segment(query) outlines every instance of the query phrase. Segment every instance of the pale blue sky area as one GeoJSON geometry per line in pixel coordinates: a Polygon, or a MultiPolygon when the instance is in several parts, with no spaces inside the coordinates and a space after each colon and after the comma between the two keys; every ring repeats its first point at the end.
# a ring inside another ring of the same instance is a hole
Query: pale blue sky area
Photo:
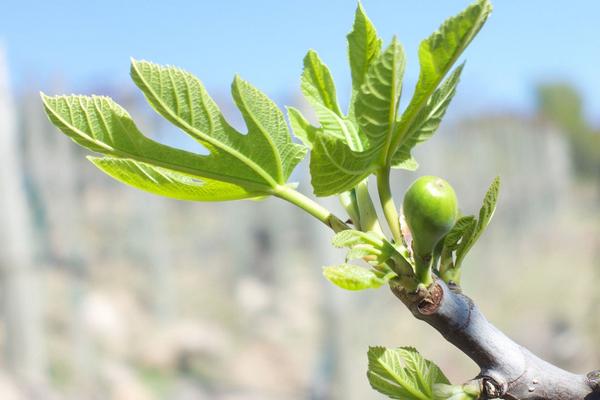
{"type": "MultiPolygon", "coordinates": [[[[221,0],[217,1],[43,1],[7,0],[0,9],[0,38],[7,49],[15,88],[52,92],[55,82],[60,81],[65,89],[83,92],[100,91],[110,83],[129,85],[128,66],[130,56],[183,67],[198,75],[212,92],[226,90],[236,72],[278,100],[298,88],[302,59],[307,49],[314,48],[332,69],[342,99],[350,86],[346,60],[345,37],[350,28],[356,3],[352,0],[262,1],[221,0]]],[[[533,88],[536,82],[554,79],[569,80],[583,91],[587,104],[587,112],[596,121],[600,121],[600,0],[495,0],[495,12],[465,55],[468,62],[454,107],[456,113],[466,115],[488,108],[521,112],[533,108],[533,88]]],[[[428,35],[447,17],[456,13],[468,4],[468,0],[364,0],[363,4],[384,39],[388,41],[396,33],[409,54],[406,92],[411,93],[418,71],[416,52],[419,41],[428,35]]]]}

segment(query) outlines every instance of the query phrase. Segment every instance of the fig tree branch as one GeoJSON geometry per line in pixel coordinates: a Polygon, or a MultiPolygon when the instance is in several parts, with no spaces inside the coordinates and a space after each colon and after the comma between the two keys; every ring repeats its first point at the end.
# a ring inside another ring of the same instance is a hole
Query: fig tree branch
{"type": "Polygon", "coordinates": [[[472,300],[461,292],[459,287],[450,287],[438,278],[430,289],[410,294],[400,285],[391,282],[391,290],[408,308],[416,318],[427,323],[438,331],[441,335],[475,362],[480,367],[480,374],[472,380],[480,385],[482,400],[492,399],[525,400],[600,400],[600,371],[594,371],[586,375],[580,375],[565,371],[541,359],[509,338],[486,319],[472,300]]]}

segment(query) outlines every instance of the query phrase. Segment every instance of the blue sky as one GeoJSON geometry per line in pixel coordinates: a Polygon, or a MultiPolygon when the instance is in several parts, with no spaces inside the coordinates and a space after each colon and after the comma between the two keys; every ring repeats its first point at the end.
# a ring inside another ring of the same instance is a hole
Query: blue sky
{"type": "MultiPolygon", "coordinates": [[[[0,39],[7,49],[14,87],[20,90],[43,90],[52,93],[57,81],[67,90],[80,92],[99,91],[109,83],[133,86],[128,77],[128,63],[131,56],[183,67],[198,75],[212,92],[226,91],[235,72],[276,98],[298,89],[302,58],[308,48],[315,48],[331,69],[343,99],[350,83],[346,61],[345,36],[350,28],[356,3],[352,0],[260,1],[223,0],[217,1],[57,1],[47,2],[22,0],[4,2],[0,16],[0,39]]],[[[538,82],[557,78],[571,82],[583,91],[589,116],[600,122],[600,0],[525,0],[495,0],[495,12],[465,55],[468,62],[454,106],[455,113],[468,115],[486,108],[524,112],[533,108],[533,86],[538,82]]],[[[458,12],[468,4],[468,0],[363,0],[364,7],[386,42],[396,33],[404,45],[408,56],[406,93],[410,93],[418,72],[416,52],[419,41],[435,30],[445,18],[458,12]]]]}

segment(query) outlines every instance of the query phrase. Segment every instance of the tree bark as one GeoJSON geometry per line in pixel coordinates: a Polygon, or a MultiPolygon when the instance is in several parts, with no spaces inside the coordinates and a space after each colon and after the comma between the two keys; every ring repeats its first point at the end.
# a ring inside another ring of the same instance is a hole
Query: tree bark
{"type": "Polygon", "coordinates": [[[509,338],[490,323],[486,319],[471,299],[465,295],[455,286],[450,287],[439,278],[429,289],[410,294],[400,286],[392,283],[391,290],[410,310],[416,318],[427,323],[441,333],[443,337],[462,351],[480,367],[480,373],[474,380],[480,385],[482,392],[481,399],[534,400],[600,400],[600,371],[591,372],[587,376],[574,374],[563,370],[539,358],[509,338]]]}

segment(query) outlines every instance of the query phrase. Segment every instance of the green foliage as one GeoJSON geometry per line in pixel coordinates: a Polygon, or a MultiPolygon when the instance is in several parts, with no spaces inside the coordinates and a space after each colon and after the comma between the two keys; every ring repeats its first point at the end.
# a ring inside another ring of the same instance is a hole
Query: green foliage
{"type": "Polygon", "coordinates": [[[438,384],[434,386],[433,395],[433,399],[438,400],[478,400],[481,393],[478,383],[472,383],[474,384],[456,385],[438,384]]]}
{"type": "Polygon", "coordinates": [[[211,152],[210,162],[218,168],[247,179],[261,182],[264,186],[272,188],[285,183],[293,169],[304,156],[305,148],[292,142],[283,114],[267,96],[239,77],[235,77],[232,86],[232,94],[247,126],[248,133],[243,135],[228,124],[215,103],[210,97],[199,80],[192,75],[178,68],[161,66],[149,62],[132,60],[131,75],[134,82],[142,90],[148,101],[158,113],[188,134],[211,152]]]}
{"type": "Polygon", "coordinates": [[[332,240],[332,244],[336,247],[350,247],[361,244],[366,244],[379,247],[383,246],[385,240],[378,235],[372,232],[364,232],[353,230],[346,230],[336,234],[332,240]]]}
{"type": "MultiPolygon", "coordinates": [[[[405,245],[389,181],[391,167],[414,171],[418,166],[411,153],[415,146],[431,138],[439,126],[457,89],[464,63],[450,71],[467,46],[483,25],[491,11],[490,0],[477,0],[459,14],[445,21],[438,30],[421,43],[418,51],[420,74],[412,98],[404,111],[400,113],[399,106],[406,60],[402,44],[394,37],[386,49],[360,3],[356,10],[352,31],[347,35],[349,64],[352,77],[352,95],[347,115],[339,107],[333,76],[314,50],[305,55],[301,83],[302,93],[314,110],[318,123],[315,127],[297,108],[287,107],[291,129],[304,145],[294,143],[282,113],[268,97],[247,82],[236,76],[232,85],[232,96],[246,124],[247,134],[240,133],[230,125],[198,79],[179,68],[132,60],[131,77],[155,111],[194,139],[209,152],[206,156],[166,146],[143,135],[126,111],[109,98],[96,96],[42,96],[45,109],[52,123],[78,144],[102,156],[88,157],[94,165],[117,180],[151,193],[183,200],[216,201],[257,198],[274,195],[295,204],[337,232],[333,239],[333,246],[348,248],[345,264],[323,268],[324,277],[347,291],[377,288],[391,281],[410,291],[431,281],[431,265],[441,261],[437,271],[446,281],[458,282],[462,260],[489,224],[494,212],[499,188],[498,177],[488,191],[478,217],[468,216],[460,218],[436,248],[432,260],[430,247],[426,259],[415,252],[412,257],[405,245]],[[287,182],[293,170],[306,154],[311,149],[310,170],[314,192],[318,196],[338,195],[351,220],[345,223],[326,209],[293,189],[287,182]],[[394,240],[388,240],[384,235],[368,189],[368,177],[376,175],[382,208],[394,240]],[[367,261],[365,268],[347,262],[356,259],[367,261]],[[353,223],[356,230],[349,229],[348,223],[353,223]]],[[[369,381],[376,390],[395,399],[474,399],[478,395],[468,386],[451,386],[439,368],[411,348],[387,349],[373,346],[369,351],[369,381]]]]}
{"type": "MultiPolygon", "coordinates": [[[[352,96],[347,116],[339,107],[334,81],[329,70],[313,49],[305,55],[301,84],[302,92],[315,111],[319,126],[313,126],[296,108],[288,107],[290,126],[305,146],[293,143],[283,114],[267,96],[236,75],[232,85],[232,96],[246,123],[247,134],[240,133],[227,122],[216,104],[196,77],[179,68],[132,60],[131,77],[157,112],[206,148],[209,154],[201,155],[163,145],[143,135],[125,110],[108,98],[95,96],[42,96],[46,112],[53,123],[78,144],[104,157],[88,157],[98,168],[119,181],[152,193],[183,200],[218,201],[253,198],[275,195],[295,204],[337,231],[345,231],[334,240],[334,244],[349,247],[347,260],[361,258],[371,263],[378,279],[392,270],[412,280],[416,264],[404,246],[389,182],[390,167],[416,170],[417,164],[410,154],[414,146],[430,138],[437,129],[455,93],[464,64],[459,66],[447,77],[449,71],[484,23],[491,11],[489,0],[477,0],[460,14],[445,21],[438,30],[422,42],[419,48],[420,75],[412,98],[403,114],[398,109],[406,60],[402,46],[395,37],[386,48],[382,50],[382,41],[361,5],[357,7],[352,31],[347,35],[349,61],[352,78],[352,96]],[[292,189],[287,181],[294,168],[305,155],[308,147],[311,151],[310,168],[315,195],[322,196],[338,194],[357,230],[347,231],[348,226],[324,208],[292,189]],[[368,176],[377,174],[381,204],[396,243],[390,243],[384,238],[368,190],[368,176]],[[360,239],[354,244],[340,244],[344,234],[360,239]]],[[[495,207],[498,185],[492,185],[478,219],[466,217],[460,220],[435,254],[441,261],[440,272],[458,270],[465,256],[487,225],[495,207]]]]}
{"type": "Polygon", "coordinates": [[[397,276],[395,272],[391,270],[387,264],[391,260],[397,264],[401,264],[406,272],[412,273],[413,269],[408,257],[408,252],[401,245],[395,246],[378,233],[353,230],[343,230],[335,235],[331,241],[334,246],[340,248],[344,247],[349,249],[346,257],[346,261],[361,259],[371,264],[371,269],[346,263],[342,265],[324,268],[324,274],[327,279],[338,287],[349,290],[360,290],[370,288],[377,288],[397,276]]]}
{"type": "Polygon", "coordinates": [[[353,93],[359,91],[371,64],[377,59],[380,53],[382,45],[382,40],[378,36],[375,28],[367,16],[361,4],[359,3],[355,13],[355,18],[352,30],[347,36],[349,61],[351,72],[353,93]]]}
{"type": "Polygon", "coordinates": [[[500,187],[500,178],[496,177],[490,186],[484,198],[482,206],[479,213],[479,217],[467,216],[459,218],[449,233],[445,236],[441,253],[441,257],[440,274],[445,281],[459,283],[460,279],[460,267],[465,257],[468,252],[478,240],[489,224],[495,211],[500,187]]]}
{"type": "Polygon", "coordinates": [[[473,230],[477,222],[474,216],[470,215],[461,217],[458,219],[448,234],[446,235],[441,243],[442,246],[440,254],[440,263],[439,270],[443,273],[449,269],[454,268],[454,261],[453,254],[458,248],[460,240],[465,236],[465,233],[473,230]]]}
{"type": "Polygon", "coordinates": [[[476,224],[470,224],[475,228],[468,229],[465,233],[457,249],[455,267],[459,268],[465,256],[479,238],[488,225],[492,218],[495,211],[500,187],[500,178],[496,177],[490,186],[484,198],[483,204],[480,210],[476,224]]]}
{"type": "MultiPolygon", "coordinates": [[[[353,81],[353,93],[349,116],[345,118],[340,114],[336,104],[323,100],[334,98],[331,93],[333,86],[329,71],[325,73],[320,62],[305,62],[305,71],[303,75],[303,93],[314,108],[319,120],[320,128],[309,128],[294,109],[292,117],[294,129],[299,128],[301,137],[312,137],[311,168],[312,182],[316,196],[325,196],[338,194],[351,189],[379,168],[392,166],[412,170],[417,169],[417,163],[411,156],[412,148],[433,135],[453,96],[462,70],[462,65],[457,68],[443,84],[439,86],[445,76],[482,26],[491,11],[491,6],[488,0],[479,0],[458,15],[447,20],[438,31],[422,42],[419,51],[421,70],[419,79],[412,99],[404,113],[399,118],[398,109],[405,59],[402,48],[395,37],[385,51],[380,50],[381,42],[362,8],[358,6],[353,30],[348,36],[349,56],[353,81]],[[308,91],[305,82],[311,82],[308,91]]],[[[306,57],[310,60],[316,59],[314,51],[306,57]]]]}
{"type": "Polygon", "coordinates": [[[165,146],[146,137],[140,132],[126,111],[106,97],[67,96],[43,97],[46,112],[53,123],[74,141],[92,151],[104,154],[105,158],[91,158],[95,165],[113,177],[132,186],[158,194],[185,200],[216,201],[250,198],[271,194],[286,182],[293,169],[304,156],[306,148],[292,142],[282,113],[265,95],[237,76],[232,88],[234,98],[248,126],[248,135],[243,135],[236,131],[226,122],[219,109],[198,80],[190,74],[174,67],[164,67],[144,61],[132,61],[132,77],[155,110],[190,135],[210,151],[208,156],[199,155],[165,146]]]}
{"type": "MultiPolygon", "coordinates": [[[[315,111],[319,126],[313,126],[296,108],[288,107],[289,122],[296,135],[306,146],[293,143],[283,114],[267,96],[236,75],[232,85],[232,96],[244,119],[248,132],[244,135],[230,125],[198,79],[179,68],[132,60],[131,77],[157,112],[206,148],[209,154],[201,155],[163,145],[143,135],[125,110],[108,98],[95,96],[43,96],[44,106],[51,121],[75,142],[104,157],[88,157],[98,168],[119,181],[152,193],[183,200],[220,201],[253,198],[276,195],[302,208],[337,231],[345,231],[348,227],[330,212],[292,189],[287,181],[294,168],[305,155],[308,147],[311,151],[310,169],[315,195],[322,196],[338,194],[357,230],[342,235],[353,235],[361,240],[348,246],[347,260],[362,259],[369,261],[378,280],[392,271],[401,274],[410,288],[416,264],[402,243],[397,214],[389,185],[389,168],[395,167],[413,170],[418,166],[411,154],[413,147],[430,138],[437,129],[455,93],[464,64],[459,66],[447,77],[448,72],[482,26],[491,10],[489,0],[477,0],[464,11],[444,22],[438,30],[422,42],[419,48],[420,75],[412,98],[403,114],[398,109],[406,60],[402,46],[395,37],[386,48],[382,50],[382,41],[361,5],[357,6],[353,27],[347,36],[349,61],[352,78],[352,96],[347,116],[339,107],[334,81],[328,68],[313,49],[306,54],[301,79],[302,92],[315,111]],[[385,239],[369,194],[367,178],[377,173],[380,197],[384,213],[394,237],[394,245],[385,239]]],[[[490,196],[477,219],[463,219],[447,237],[444,245],[436,254],[441,260],[440,271],[458,270],[464,257],[485,228],[493,211],[490,196]]],[[[345,267],[335,273],[340,276],[352,270],[345,267]]],[[[333,244],[342,245],[338,236],[333,244]]]]}
{"type": "Polygon", "coordinates": [[[344,264],[336,266],[323,267],[323,274],[330,282],[343,289],[354,291],[372,288],[378,288],[387,283],[394,275],[386,274],[381,277],[373,270],[350,264],[344,264]]]}
{"type": "MultiPolygon", "coordinates": [[[[429,104],[433,104],[430,98],[446,74],[482,27],[492,10],[491,2],[485,0],[478,0],[458,15],[445,21],[439,29],[421,43],[419,49],[420,75],[412,98],[399,123],[391,148],[398,151],[394,156],[397,164],[406,158],[407,151],[406,144],[417,141],[414,136],[420,131],[417,127],[423,124],[422,118],[436,118],[426,113],[422,115],[422,111],[429,104]]],[[[463,67],[459,67],[457,72],[451,76],[444,92],[453,94],[450,88],[456,84],[452,85],[452,81],[457,80],[463,67]]],[[[448,96],[438,95],[440,99],[448,96]]],[[[430,132],[425,136],[431,136],[430,132]]]]}
{"type": "MultiPolygon", "coordinates": [[[[355,104],[356,118],[361,131],[365,133],[369,141],[369,147],[372,151],[376,151],[383,156],[387,154],[396,125],[397,114],[402,86],[402,82],[405,66],[405,58],[404,51],[398,40],[394,37],[390,45],[371,65],[367,73],[363,84],[356,95],[355,104]]],[[[381,165],[386,161],[382,159],[378,164],[381,165]]]]}
{"type": "Polygon", "coordinates": [[[310,168],[313,187],[316,195],[328,195],[341,193],[350,190],[368,175],[364,175],[361,167],[356,173],[348,170],[341,174],[331,166],[344,156],[342,153],[331,153],[327,151],[329,142],[333,140],[344,144],[340,151],[362,151],[366,143],[366,137],[359,135],[359,131],[354,123],[347,117],[342,114],[337,104],[334,84],[329,71],[314,51],[309,51],[304,60],[304,68],[301,80],[301,88],[306,99],[311,104],[320,123],[320,128],[312,127],[301,115],[299,111],[293,108],[288,108],[291,124],[296,135],[300,137],[312,150],[313,157],[311,157],[310,168]],[[350,181],[350,186],[346,183],[350,181]]]}
{"type": "Polygon", "coordinates": [[[74,141],[92,151],[104,154],[109,157],[103,159],[93,158],[92,161],[103,170],[120,180],[139,188],[167,196],[189,200],[208,201],[241,199],[263,195],[267,188],[257,182],[239,177],[227,176],[205,157],[165,146],[142,135],[126,111],[107,97],[63,96],[51,97],[43,96],[43,100],[48,116],[53,123],[74,141]]]}
{"type": "Polygon", "coordinates": [[[182,200],[199,201],[222,201],[250,197],[250,194],[237,187],[218,181],[204,178],[200,181],[196,176],[180,173],[172,169],[164,168],[131,159],[107,157],[95,157],[89,156],[88,159],[98,168],[110,176],[119,181],[142,190],[155,194],[182,200]]]}
{"type": "Polygon", "coordinates": [[[421,110],[414,123],[409,129],[403,142],[393,155],[392,162],[392,167],[411,170],[416,170],[418,165],[411,155],[411,151],[416,145],[425,141],[432,137],[439,126],[456,91],[464,65],[464,62],[452,72],[450,76],[446,79],[434,93],[421,110]]]}
{"type": "Polygon", "coordinates": [[[368,352],[369,362],[367,376],[372,387],[379,392],[393,399],[412,400],[429,400],[433,399],[434,388],[439,384],[449,384],[448,380],[437,366],[430,361],[423,358],[414,348],[406,347],[395,349],[388,349],[381,347],[371,347],[368,352]]]}
{"type": "Polygon", "coordinates": [[[316,195],[322,195],[337,194],[350,190],[367,176],[357,175],[349,171],[341,175],[331,168],[330,164],[335,162],[340,155],[329,154],[323,151],[327,146],[328,141],[334,139],[345,144],[344,149],[359,151],[363,149],[366,139],[360,136],[357,128],[350,119],[342,114],[337,103],[335,87],[330,73],[326,65],[321,61],[316,52],[310,50],[304,58],[304,67],[301,79],[301,88],[304,95],[315,111],[320,124],[319,128],[311,126],[298,110],[292,107],[288,107],[290,122],[295,134],[318,156],[311,158],[310,167],[313,187],[316,195]],[[344,190],[338,188],[346,184],[349,178],[353,183],[344,190]]]}
{"type": "Polygon", "coordinates": [[[323,107],[330,110],[338,116],[342,116],[342,114],[337,101],[335,85],[332,77],[328,68],[320,59],[315,51],[310,50],[304,58],[304,71],[301,78],[301,89],[305,96],[315,108],[323,107]]]}

